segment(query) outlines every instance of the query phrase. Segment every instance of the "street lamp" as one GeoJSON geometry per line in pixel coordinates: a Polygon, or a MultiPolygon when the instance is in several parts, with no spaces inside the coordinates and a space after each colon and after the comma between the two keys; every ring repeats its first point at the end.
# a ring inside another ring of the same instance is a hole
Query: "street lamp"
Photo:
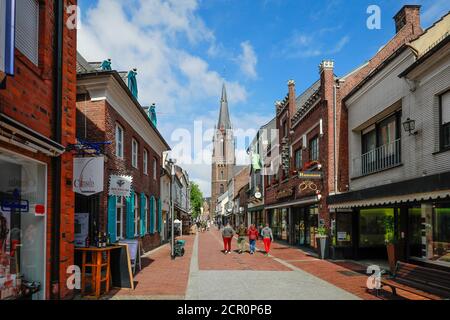
{"type": "Polygon", "coordinates": [[[415,120],[411,120],[410,118],[406,118],[408,119],[403,123],[403,127],[405,131],[409,133],[409,135],[416,135],[417,133],[418,132],[413,132],[415,129],[415,120]]]}
{"type": "Polygon", "coordinates": [[[175,253],[174,248],[175,244],[174,229],[174,222],[175,218],[174,211],[174,193],[173,188],[174,184],[175,168],[176,160],[172,159],[166,160],[166,164],[170,167],[171,172],[170,185],[170,196],[171,224],[171,258],[175,260],[175,253]]]}

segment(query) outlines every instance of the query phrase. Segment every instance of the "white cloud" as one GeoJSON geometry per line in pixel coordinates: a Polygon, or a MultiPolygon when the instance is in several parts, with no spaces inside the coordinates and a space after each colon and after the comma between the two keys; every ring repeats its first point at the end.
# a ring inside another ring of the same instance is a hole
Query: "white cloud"
{"type": "MultiPolygon", "coordinates": [[[[193,51],[200,44],[205,44],[208,48],[216,43],[214,32],[208,28],[198,14],[198,0],[99,0],[98,3],[83,12],[83,23],[78,35],[78,50],[89,61],[99,61],[111,57],[114,70],[127,71],[134,67],[138,68],[139,99],[142,105],[157,103],[158,125],[169,144],[173,145],[170,136],[173,131],[184,128],[193,133],[193,123],[198,118],[205,118],[205,129],[214,126],[217,116],[222,83],[226,83],[230,105],[246,101],[248,97],[247,89],[237,81],[225,81],[218,72],[212,69],[208,62],[193,51]]],[[[192,180],[197,181],[206,195],[210,195],[210,165],[185,165],[192,180]]],[[[207,149],[204,157],[208,155],[207,149]]]]}
{"type": "Polygon", "coordinates": [[[286,58],[306,58],[334,54],[341,52],[350,41],[350,37],[346,35],[342,37],[334,44],[328,39],[332,36],[331,34],[335,33],[341,29],[341,25],[336,27],[324,28],[308,33],[295,30],[289,38],[277,45],[274,51],[274,55],[280,55],[286,58]]]}
{"type": "Polygon", "coordinates": [[[256,68],[258,61],[258,59],[253,47],[249,41],[246,41],[241,43],[242,52],[238,57],[238,62],[240,66],[241,70],[245,76],[251,79],[256,79],[258,75],[257,74],[256,68]]]}
{"type": "MultiPolygon", "coordinates": [[[[130,1],[108,0],[100,0],[96,6],[87,11],[83,19],[83,28],[79,30],[78,45],[79,50],[89,61],[97,61],[107,58],[112,58],[113,67],[118,70],[129,70],[134,67],[138,68],[139,99],[142,105],[150,104],[154,102],[168,113],[190,112],[196,103],[217,97],[219,91],[224,80],[217,72],[211,70],[207,62],[201,58],[187,51],[183,36],[193,43],[200,41],[214,42],[214,33],[208,29],[196,13],[198,2],[194,0],[183,1],[169,0],[136,0],[130,1]],[[130,10],[130,3],[136,6],[130,10]]],[[[229,82],[230,99],[237,103],[247,100],[247,93],[245,88],[237,82],[229,82]]]]}

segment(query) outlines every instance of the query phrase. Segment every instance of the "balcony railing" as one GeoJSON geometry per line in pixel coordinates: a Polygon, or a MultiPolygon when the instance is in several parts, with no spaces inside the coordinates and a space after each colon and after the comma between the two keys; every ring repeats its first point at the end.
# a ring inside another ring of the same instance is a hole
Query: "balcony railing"
{"type": "Polygon", "coordinates": [[[353,178],[367,175],[388,169],[397,166],[401,164],[401,139],[396,140],[391,143],[387,144],[370,151],[353,160],[353,165],[352,176],[353,178]]]}

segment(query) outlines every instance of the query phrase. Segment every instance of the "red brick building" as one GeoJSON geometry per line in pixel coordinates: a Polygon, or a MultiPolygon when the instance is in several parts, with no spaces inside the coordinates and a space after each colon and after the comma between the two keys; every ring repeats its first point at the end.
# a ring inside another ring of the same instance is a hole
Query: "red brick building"
{"type": "Polygon", "coordinates": [[[323,61],[320,66],[320,79],[298,97],[295,92],[295,81],[289,81],[287,97],[276,105],[276,125],[279,132],[279,147],[280,161],[273,162],[280,167],[275,176],[266,176],[265,181],[266,194],[265,199],[266,219],[271,225],[276,238],[287,241],[292,244],[315,247],[315,237],[320,226],[327,227],[328,233],[335,237],[334,228],[337,214],[329,210],[326,197],[347,191],[349,178],[348,167],[348,137],[347,112],[341,100],[365,79],[375,72],[403,45],[421,35],[423,31],[420,26],[420,6],[406,5],[395,16],[396,34],[371,60],[341,78],[334,76],[334,61],[323,61]]]}
{"type": "Polygon", "coordinates": [[[17,297],[19,285],[13,280],[20,276],[23,280],[40,282],[40,289],[32,299],[71,298],[71,291],[66,286],[68,266],[73,265],[74,213],[74,195],[72,189],[72,175],[73,161],[71,153],[65,153],[65,147],[75,142],[76,58],[76,29],[67,29],[66,22],[69,18],[66,7],[76,4],[76,0],[53,1],[47,0],[16,0],[16,39],[14,76],[6,76],[6,82],[0,92],[0,200],[2,206],[0,218],[4,227],[0,240],[1,268],[7,271],[0,274],[0,286],[2,298],[17,297]]]}
{"type": "Polygon", "coordinates": [[[77,194],[76,213],[89,213],[90,227],[89,238],[93,239],[98,232],[109,234],[112,242],[124,239],[141,239],[144,251],[148,251],[160,245],[163,228],[162,209],[160,185],[163,153],[171,149],[152,122],[149,115],[134,97],[124,81],[123,75],[115,71],[102,71],[89,64],[79,54],[78,63],[77,104],[77,139],[93,142],[108,142],[112,143],[103,147],[104,165],[104,185],[103,192],[87,197],[77,194]],[[112,176],[121,176],[132,177],[131,196],[127,197],[110,195],[109,190],[112,176]]]}

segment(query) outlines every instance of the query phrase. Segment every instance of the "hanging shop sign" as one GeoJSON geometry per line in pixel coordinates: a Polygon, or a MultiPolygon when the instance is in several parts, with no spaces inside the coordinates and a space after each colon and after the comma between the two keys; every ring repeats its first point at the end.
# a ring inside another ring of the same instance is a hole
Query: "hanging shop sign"
{"type": "Polygon", "coordinates": [[[113,175],[110,176],[109,191],[109,195],[111,196],[130,197],[131,195],[131,190],[133,177],[131,176],[113,175]]]}
{"type": "Polygon", "coordinates": [[[317,184],[313,181],[307,180],[303,182],[298,186],[298,188],[300,193],[311,192],[313,192],[320,193],[320,190],[318,184],[317,184]]]}
{"type": "Polygon", "coordinates": [[[292,196],[293,194],[294,193],[292,188],[288,189],[286,189],[282,190],[277,193],[276,198],[279,199],[286,198],[292,196]]]}
{"type": "Polygon", "coordinates": [[[104,157],[88,157],[84,158],[74,158],[74,169],[73,186],[73,190],[75,193],[87,196],[90,196],[104,191],[104,157]]]}

